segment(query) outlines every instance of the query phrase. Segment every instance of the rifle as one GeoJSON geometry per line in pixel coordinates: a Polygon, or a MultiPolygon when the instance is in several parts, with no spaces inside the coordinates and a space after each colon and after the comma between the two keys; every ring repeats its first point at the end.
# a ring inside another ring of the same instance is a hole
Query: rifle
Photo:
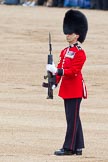
{"type": "MultiPolygon", "coordinates": [[[[56,79],[55,75],[54,75],[49,71],[47,71],[47,75],[43,77],[45,78],[43,79],[47,79],[48,77],[48,83],[43,82],[42,86],[46,88],[48,88],[48,94],[47,99],[53,99],[53,86],[57,86],[54,84],[56,83],[56,79]]],[[[53,56],[51,52],[52,52],[51,38],[51,34],[49,32],[49,51],[50,53],[48,55],[48,59],[47,63],[49,64],[53,64],[53,56]]]]}

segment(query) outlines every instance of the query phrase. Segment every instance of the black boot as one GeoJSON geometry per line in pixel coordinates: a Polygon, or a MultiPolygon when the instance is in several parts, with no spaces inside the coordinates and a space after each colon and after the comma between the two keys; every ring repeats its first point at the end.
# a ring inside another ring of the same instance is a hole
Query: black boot
{"type": "Polygon", "coordinates": [[[60,156],[69,155],[73,155],[74,154],[72,150],[68,150],[63,148],[61,149],[60,149],[54,152],[54,155],[60,156]]]}
{"type": "Polygon", "coordinates": [[[82,150],[76,150],[75,153],[77,155],[82,155],[82,150]]]}

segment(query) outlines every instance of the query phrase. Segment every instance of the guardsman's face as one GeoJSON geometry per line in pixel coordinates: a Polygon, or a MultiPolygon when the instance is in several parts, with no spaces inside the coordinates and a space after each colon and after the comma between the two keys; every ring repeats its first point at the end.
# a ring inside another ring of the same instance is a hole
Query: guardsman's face
{"type": "Polygon", "coordinates": [[[67,34],[66,37],[67,42],[69,42],[69,44],[73,44],[73,43],[77,42],[77,40],[79,37],[80,36],[74,33],[70,34],[67,34]]]}

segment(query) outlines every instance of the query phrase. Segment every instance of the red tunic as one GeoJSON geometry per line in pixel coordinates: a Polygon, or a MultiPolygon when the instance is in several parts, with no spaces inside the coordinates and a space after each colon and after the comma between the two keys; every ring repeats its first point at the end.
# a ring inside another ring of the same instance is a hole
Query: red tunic
{"type": "Polygon", "coordinates": [[[69,47],[68,47],[61,51],[60,58],[60,62],[58,64],[57,68],[59,69],[63,69],[63,74],[62,76],[56,75],[56,79],[57,85],[61,79],[61,84],[60,86],[59,93],[58,95],[64,99],[68,98],[87,98],[87,93],[86,88],[82,75],[81,70],[83,66],[86,59],[86,57],[85,53],[78,44],[76,44],[69,47]]]}

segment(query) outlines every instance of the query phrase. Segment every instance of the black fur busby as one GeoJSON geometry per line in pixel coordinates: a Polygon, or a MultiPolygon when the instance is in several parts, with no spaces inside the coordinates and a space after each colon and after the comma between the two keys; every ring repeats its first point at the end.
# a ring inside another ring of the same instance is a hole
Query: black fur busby
{"type": "Polygon", "coordinates": [[[79,35],[78,41],[82,43],[83,42],[84,42],[88,29],[88,24],[86,16],[81,12],[77,10],[73,10],[71,9],[67,11],[64,18],[63,23],[63,30],[64,34],[70,34],[74,33],[79,35]]]}

